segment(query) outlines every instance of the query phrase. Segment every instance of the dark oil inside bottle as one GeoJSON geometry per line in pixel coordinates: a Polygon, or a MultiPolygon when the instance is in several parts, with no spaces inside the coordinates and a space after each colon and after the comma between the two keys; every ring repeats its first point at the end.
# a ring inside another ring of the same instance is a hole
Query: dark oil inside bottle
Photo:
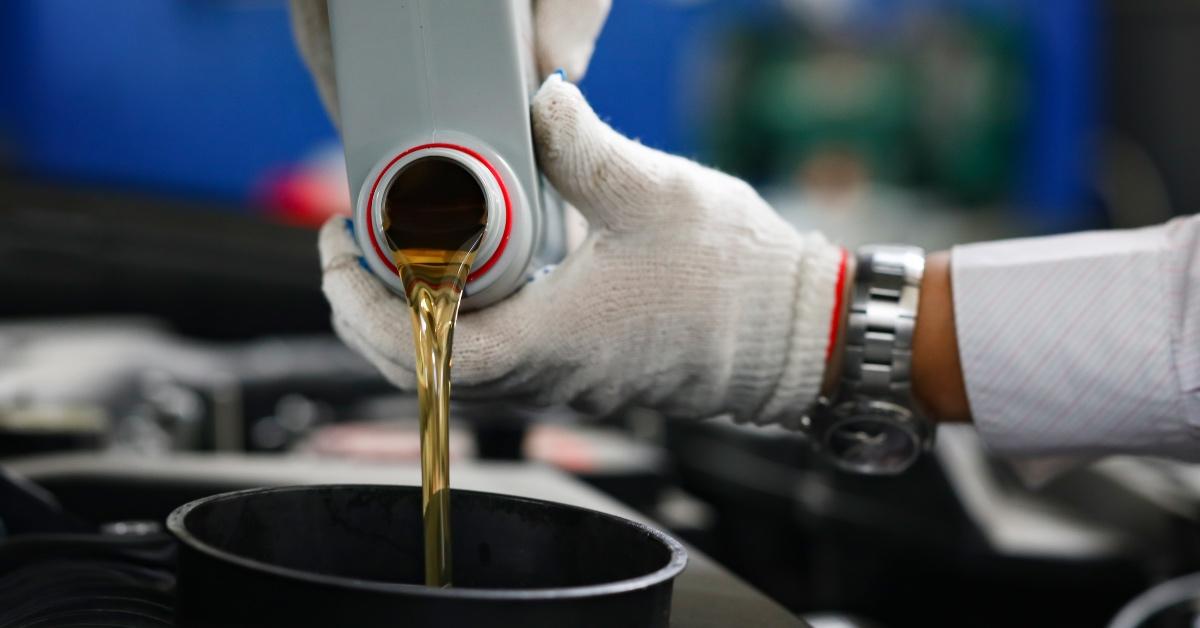
{"type": "Polygon", "coordinates": [[[448,440],[450,380],[453,333],[463,290],[486,226],[486,200],[481,187],[472,174],[451,160],[436,157],[414,162],[396,175],[385,197],[383,223],[408,300],[413,328],[421,436],[421,465],[426,585],[441,587],[452,585],[448,440]]]}

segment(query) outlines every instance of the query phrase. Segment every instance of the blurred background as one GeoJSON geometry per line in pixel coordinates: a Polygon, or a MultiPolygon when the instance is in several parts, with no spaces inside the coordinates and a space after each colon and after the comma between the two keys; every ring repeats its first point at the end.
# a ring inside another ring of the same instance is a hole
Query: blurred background
{"type": "MultiPolygon", "coordinates": [[[[78,450],[160,457],[183,451],[252,452],[287,457],[412,461],[416,457],[415,407],[332,337],[319,283],[314,229],[328,216],[349,211],[339,140],[294,49],[284,0],[7,0],[0,4],[0,457],[78,450]]],[[[1200,205],[1200,80],[1200,4],[1190,0],[616,0],[582,88],[596,110],[620,131],[654,147],[696,158],[751,181],[787,219],[848,244],[890,239],[937,248],[972,240],[1158,223],[1200,205]]],[[[719,422],[677,424],[642,409],[593,418],[569,410],[461,403],[454,438],[458,459],[530,461],[561,468],[654,517],[792,610],[817,621],[828,611],[874,626],[1101,626],[1140,591],[1200,567],[1200,477],[1188,466],[1119,459],[1072,473],[1034,492],[981,450],[971,433],[946,430],[937,454],[902,478],[847,477],[823,465],[792,435],[719,422]]],[[[1187,604],[1173,608],[1158,625],[1190,625],[1187,604]]]]}

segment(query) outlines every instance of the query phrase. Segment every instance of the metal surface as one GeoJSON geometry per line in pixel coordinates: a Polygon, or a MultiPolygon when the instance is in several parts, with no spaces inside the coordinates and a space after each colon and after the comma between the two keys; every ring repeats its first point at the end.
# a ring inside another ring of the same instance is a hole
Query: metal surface
{"type": "Polygon", "coordinates": [[[911,390],[912,343],[924,265],[924,251],[917,247],[893,245],[871,245],[860,248],[846,330],[841,383],[833,400],[822,398],[813,407],[810,425],[814,440],[829,458],[840,467],[853,472],[882,475],[903,472],[932,445],[933,429],[931,423],[914,411],[911,390]]]}
{"type": "MultiPolygon", "coordinates": [[[[14,460],[6,465],[12,470],[47,486],[78,480],[103,484],[118,481],[133,483],[139,494],[152,493],[154,488],[169,485],[195,486],[202,492],[218,486],[228,489],[290,484],[347,483],[418,484],[420,470],[414,465],[401,466],[353,463],[304,458],[284,458],[268,456],[232,456],[174,455],[168,458],[132,458],[128,456],[78,454],[14,460]]],[[[689,564],[675,581],[670,627],[675,628],[778,628],[806,626],[798,618],[687,544],[689,564]]],[[[561,472],[549,468],[518,464],[484,464],[462,461],[454,464],[452,487],[531,497],[584,507],[648,523],[645,517],[561,472]]]]}
{"type": "Polygon", "coordinates": [[[867,397],[889,399],[905,404],[909,403],[911,383],[912,340],[919,296],[919,289],[924,266],[924,252],[916,247],[870,246],[860,250],[846,338],[843,386],[850,393],[867,397]]]}

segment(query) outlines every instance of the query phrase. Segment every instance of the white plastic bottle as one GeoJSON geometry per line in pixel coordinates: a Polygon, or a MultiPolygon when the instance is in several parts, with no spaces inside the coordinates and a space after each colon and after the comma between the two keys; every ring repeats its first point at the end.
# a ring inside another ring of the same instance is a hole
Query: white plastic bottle
{"type": "Polygon", "coordinates": [[[529,0],[331,0],[329,6],[343,138],[354,210],[356,235],[370,269],[399,294],[404,294],[382,226],[383,200],[391,183],[405,176],[406,168],[419,160],[442,159],[466,170],[479,187],[487,208],[487,227],[467,284],[463,308],[480,308],[498,301],[518,290],[539,267],[559,261],[565,253],[562,204],[537,172],[531,138],[528,104],[539,83],[533,56],[532,22],[529,0]]]}

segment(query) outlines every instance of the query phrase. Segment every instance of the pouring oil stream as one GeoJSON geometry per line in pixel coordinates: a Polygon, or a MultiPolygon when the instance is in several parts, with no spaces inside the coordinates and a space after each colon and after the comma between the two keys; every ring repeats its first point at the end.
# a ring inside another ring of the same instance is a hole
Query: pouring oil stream
{"type": "Polygon", "coordinates": [[[452,565],[448,443],[453,333],[467,278],[485,230],[487,213],[484,196],[473,176],[449,159],[431,158],[413,163],[397,175],[385,199],[383,224],[408,301],[413,334],[419,408],[425,567],[425,581],[428,586],[444,587],[452,585],[452,565]]]}

